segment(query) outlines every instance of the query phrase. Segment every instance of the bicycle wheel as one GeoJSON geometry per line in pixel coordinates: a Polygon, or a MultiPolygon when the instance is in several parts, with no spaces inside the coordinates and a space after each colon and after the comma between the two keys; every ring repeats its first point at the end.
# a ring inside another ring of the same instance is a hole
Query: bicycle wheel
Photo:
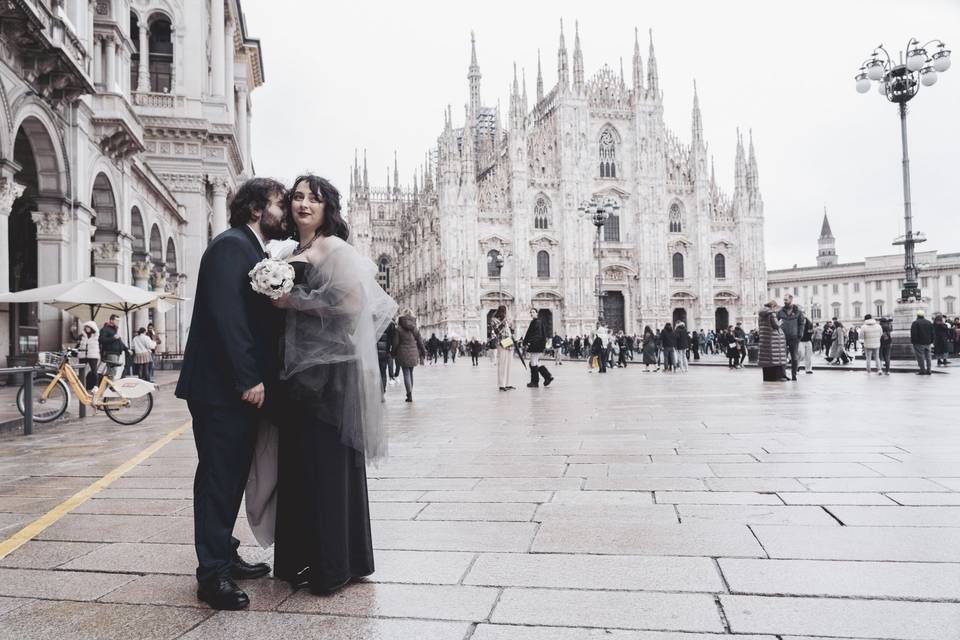
{"type": "MultiPolygon", "coordinates": [[[[135,398],[123,398],[125,404],[101,405],[109,418],[120,424],[127,425],[137,424],[146,418],[152,410],[153,404],[153,398],[152,394],[147,394],[143,396],[135,398]]],[[[112,402],[121,399],[114,396],[105,398],[105,402],[112,402]]]]}
{"type": "MultiPolygon", "coordinates": [[[[69,399],[69,393],[65,382],[61,378],[44,400],[41,396],[55,376],[47,373],[34,375],[31,401],[34,421],[41,423],[46,423],[54,421],[63,415],[67,408],[69,399]]],[[[21,414],[25,414],[24,389],[22,385],[17,393],[16,400],[18,409],[21,414]]]]}

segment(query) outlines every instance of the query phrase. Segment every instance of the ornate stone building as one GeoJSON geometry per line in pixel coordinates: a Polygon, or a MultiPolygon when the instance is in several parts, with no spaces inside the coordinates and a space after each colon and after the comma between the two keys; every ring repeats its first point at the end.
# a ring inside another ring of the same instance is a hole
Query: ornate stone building
{"type": "Polygon", "coordinates": [[[724,195],[717,183],[703,132],[696,87],[693,96],[691,138],[688,143],[667,129],[652,36],[645,68],[636,37],[630,85],[622,72],[605,65],[587,79],[578,32],[570,64],[561,23],[557,83],[546,92],[539,62],[532,109],[528,102],[526,84],[514,74],[505,129],[499,109],[482,105],[476,45],[472,43],[464,126],[455,128],[452,109],[447,108],[443,130],[410,189],[401,188],[395,162],[392,186],[371,188],[365,161],[353,160],[348,213],[357,246],[379,264],[383,281],[402,307],[411,307],[426,331],[482,337],[487,318],[501,300],[524,322],[529,306],[538,307],[559,333],[582,333],[595,327],[598,310],[596,229],[577,207],[589,198],[612,199],[620,206],[604,227],[600,248],[604,318],[610,328],[635,332],[685,317],[692,328],[723,326],[740,319],[750,326],[767,290],[763,245],[763,209],[752,139],[747,152],[738,132],[733,196],[724,195]],[[502,273],[495,266],[498,253],[506,258],[502,273]]]}
{"type": "MultiPolygon", "coordinates": [[[[825,211],[818,243],[817,265],[768,271],[768,295],[780,299],[784,293],[791,293],[815,322],[823,322],[835,317],[846,325],[862,323],[865,314],[893,317],[903,285],[904,274],[904,257],[903,253],[869,257],[857,262],[840,262],[836,251],[835,240],[825,211]]],[[[952,317],[960,315],[960,253],[939,254],[935,251],[923,251],[916,254],[916,261],[920,268],[919,283],[923,298],[923,306],[931,313],[943,313],[952,317]]]]}
{"type": "MultiPolygon", "coordinates": [[[[249,92],[264,82],[259,42],[248,37],[238,0],[13,0],[0,5],[0,291],[16,291],[95,275],[148,289],[172,291],[191,298],[200,257],[210,237],[227,226],[227,198],[236,184],[251,173],[249,92]]],[[[0,350],[21,360],[38,350],[56,348],[71,334],[71,317],[45,305],[0,305],[0,350]]],[[[192,307],[189,302],[167,312],[138,312],[131,322],[138,327],[152,320],[166,337],[162,350],[181,351],[192,307]]]]}

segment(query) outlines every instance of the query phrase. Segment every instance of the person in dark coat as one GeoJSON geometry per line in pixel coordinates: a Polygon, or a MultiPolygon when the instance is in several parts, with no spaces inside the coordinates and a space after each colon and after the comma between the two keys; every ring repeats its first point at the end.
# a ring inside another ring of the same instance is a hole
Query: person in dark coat
{"type": "Polygon", "coordinates": [[[675,371],[676,361],[676,336],[671,323],[666,323],[660,333],[660,344],[663,354],[664,371],[675,371]]]}
{"type": "Polygon", "coordinates": [[[483,346],[480,341],[474,338],[469,341],[467,345],[472,361],[472,366],[479,366],[479,358],[481,355],[483,346]]]}
{"type": "Polygon", "coordinates": [[[186,401],[192,417],[194,438],[199,459],[194,484],[194,529],[197,558],[198,597],[216,609],[238,610],[249,606],[249,599],[233,580],[266,576],[270,571],[268,564],[248,564],[236,553],[240,543],[232,535],[254,452],[260,409],[275,400],[280,365],[279,346],[284,314],[272,306],[268,298],[252,290],[248,273],[265,256],[265,240],[284,237],[283,185],[270,179],[255,178],[241,185],[230,205],[230,228],[211,240],[201,259],[191,325],[175,395],[186,401]]]}
{"type": "Polygon", "coordinates": [[[889,375],[890,364],[892,348],[892,329],[893,322],[891,318],[883,317],[878,320],[882,331],[880,339],[880,361],[881,361],[884,375],[889,375]]]}
{"type": "Polygon", "coordinates": [[[600,335],[596,335],[590,345],[589,355],[591,359],[595,357],[598,359],[598,373],[606,373],[605,348],[602,337],[600,335]]]}
{"type": "Polygon", "coordinates": [[[786,343],[790,360],[792,381],[796,381],[799,361],[799,343],[803,335],[805,326],[805,318],[801,308],[794,304],[793,296],[788,293],[784,295],[784,305],[778,310],[777,315],[786,343]]]}
{"type": "Polygon", "coordinates": [[[924,310],[918,310],[916,314],[916,318],[911,326],[911,342],[919,368],[918,375],[931,375],[931,346],[935,339],[935,329],[933,323],[926,319],[924,310]]]}
{"type": "Polygon", "coordinates": [[[540,377],[543,377],[545,387],[549,386],[554,379],[546,367],[540,364],[541,358],[546,348],[547,340],[550,339],[542,320],[537,309],[533,308],[530,312],[531,320],[523,340],[530,358],[529,366],[531,378],[526,387],[535,388],[539,386],[540,377]]]}
{"type": "Polygon", "coordinates": [[[674,354],[677,367],[681,372],[688,372],[688,353],[690,346],[690,338],[684,322],[678,322],[674,330],[674,336],[676,344],[676,348],[674,354]]]}
{"type": "Polygon", "coordinates": [[[396,327],[395,323],[391,322],[378,340],[377,347],[378,360],[381,376],[381,381],[382,393],[386,392],[387,380],[389,375],[390,361],[392,357],[392,352],[396,327]]]}
{"type": "Polygon", "coordinates": [[[759,347],[758,364],[763,370],[763,381],[776,381],[787,380],[785,372],[785,366],[788,360],[786,341],[776,315],[778,304],[776,300],[771,299],[760,310],[758,316],[759,338],[759,347]]]}
{"type": "Polygon", "coordinates": [[[934,353],[937,358],[937,366],[949,366],[949,356],[953,349],[954,329],[946,322],[946,318],[941,314],[937,314],[934,319],[934,353]]]}
{"type": "Polygon", "coordinates": [[[411,310],[407,309],[398,320],[394,352],[396,360],[402,371],[406,393],[406,402],[412,402],[413,376],[413,369],[419,364],[423,365],[426,354],[426,350],[411,310]]]}
{"type": "Polygon", "coordinates": [[[654,333],[648,324],[644,329],[642,340],[642,359],[645,366],[644,371],[649,371],[649,365],[657,365],[655,371],[659,371],[659,367],[657,357],[656,339],[654,333]]]}

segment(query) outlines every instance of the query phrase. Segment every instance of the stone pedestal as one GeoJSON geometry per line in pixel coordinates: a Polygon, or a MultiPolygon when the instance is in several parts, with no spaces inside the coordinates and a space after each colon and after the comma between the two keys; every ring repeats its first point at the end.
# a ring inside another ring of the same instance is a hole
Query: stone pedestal
{"type": "Polygon", "coordinates": [[[923,301],[912,301],[908,302],[900,302],[894,307],[892,335],[893,339],[891,356],[892,360],[915,360],[910,337],[910,328],[912,323],[916,318],[917,311],[922,310],[927,314],[929,310],[927,303],[923,301]]]}

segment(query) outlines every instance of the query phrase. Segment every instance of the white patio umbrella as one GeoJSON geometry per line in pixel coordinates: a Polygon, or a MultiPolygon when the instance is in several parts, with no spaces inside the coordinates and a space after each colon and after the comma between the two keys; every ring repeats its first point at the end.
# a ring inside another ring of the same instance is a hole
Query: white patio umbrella
{"type": "MultiPolygon", "coordinates": [[[[81,322],[92,320],[102,325],[112,314],[122,314],[126,317],[132,311],[145,307],[156,306],[161,302],[166,305],[167,295],[95,277],[89,277],[82,280],[48,286],[0,295],[0,303],[44,303],[58,308],[78,318],[81,322]]],[[[128,321],[128,344],[130,340],[130,325],[128,321]]]]}

